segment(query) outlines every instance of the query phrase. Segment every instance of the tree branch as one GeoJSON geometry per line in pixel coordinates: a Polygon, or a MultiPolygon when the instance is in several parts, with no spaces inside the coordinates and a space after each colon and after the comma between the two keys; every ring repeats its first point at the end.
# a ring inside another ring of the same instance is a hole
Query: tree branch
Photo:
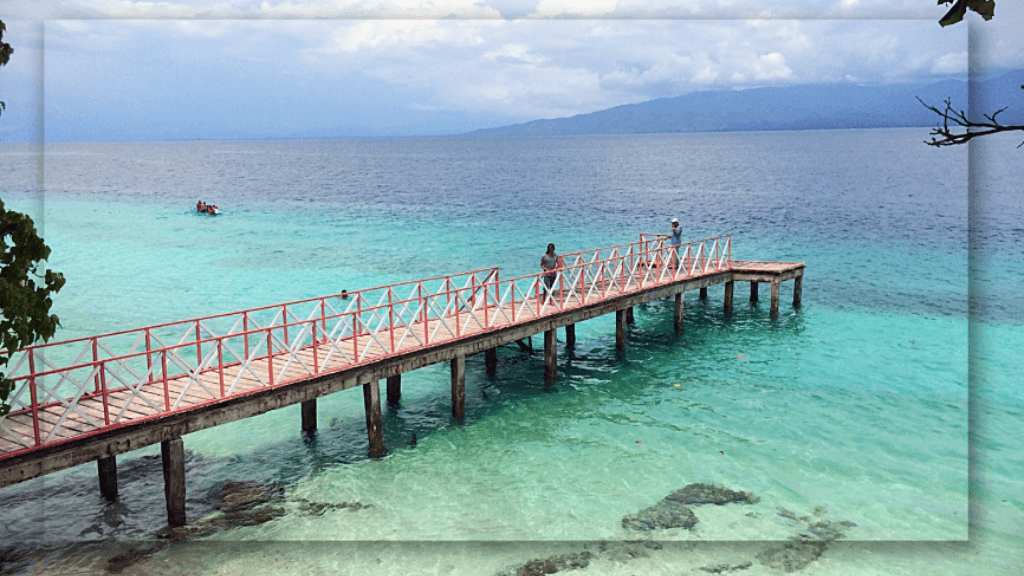
{"type": "MultiPolygon", "coordinates": [[[[933,138],[925,144],[938,147],[963,144],[977,137],[1003,132],[1014,131],[1024,131],[1024,125],[1002,125],[997,118],[998,114],[1006,110],[1005,107],[991,114],[983,114],[984,121],[971,120],[963,110],[954,109],[949,98],[945,99],[945,108],[941,110],[936,107],[926,103],[918,97],[920,103],[942,118],[942,125],[932,129],[929,135],[933,138]]],[[[1018,147],[1024,146],[1024,141],[1018,147]]]]}

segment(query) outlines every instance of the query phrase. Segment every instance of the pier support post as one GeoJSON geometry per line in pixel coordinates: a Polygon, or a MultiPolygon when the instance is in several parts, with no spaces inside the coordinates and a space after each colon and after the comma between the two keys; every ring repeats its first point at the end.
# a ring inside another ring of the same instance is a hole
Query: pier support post
{"type": "Polygon", "coordinates": [[[544,332],[544,378],[546,382],[553,382],[557,380],[557,350],[556,329],[551,329],[544,332]]]}
{"type": "Polygon", "coordinates": [[[118,493],[116,457],[112,455],[106,457],[102,457],[97,460],[99,480],[99,485],[101,494],[107,501],[115,501],[118,493]]]}
{"type": "Polygon", "coordinates": [[[616,320],[615,343],[616,350],[620,351],[624,351],[625,347],[625,310],[616,310],[616,320]]]}
{"type": "Polygon", "coordinates": [[[401,374],[387,377],[386,382],[386,395],[388,405],[396,406],[399,404],[401,396],[401,374]]]}
{"type": "Polygon", "coordinates": [[[707,287],[701,287],[699,290],[699,298],[702,300],[707,300],[708,296],[708,292],[707,287]]]}
{"type": "Polygon", "coordinates": [[[496,348],[490,348],[485,351],[485,366],[487,375],[492,376],[496,375],[497,365],[497,355],[496,348]]]}
{"type": "Polygon", "coordinates": [[[779,296],[780,284],[778,280],[773,280],[771,284],[770,316],[773,321],[779,318],[779,296]]]}
{"type": "Polygon", "coordinates": [[[626,312],[625,316],[626,324],[631,325],[635,325],[634,314],[634,310],[632,306],[626,308],[626,312]]]}
{"type": "Polygon", "coordinates": [[[171,440],[161,441],[161,451],[165,489],[165,495],[168,518],[168,524],[173,527],[186,525],[184,451],[182,438],[178,437],[171,440]]]}
{"type": "Polygon", "coordinates": [[[575,328],[575,324],[569,324],[565,326],[566,348],[575,348],[576,340],[575,328]]]}
{"type": "Polygon", "coordinates": [[[309,434],[315,433],[317,429],[317,401],[315,398],[301,403],[301,427],[303,432],[309,434]]]}
{"type": "Polygon", "coordinates": [[[727,281],[725,284],[724,311],[726,315],[731,315],[733,307],[733,303],[734,281],[727,281]]]}
{"type": "Polygon", "coordinates": [[[459,354],[451,360],[451,381],[452,403],[452,413],[456,421],[463,421],[465,414],[465,354],[459,354]]]}
{"type": "Polygon", "coordinates": [[[798,308],[801,304],[801,300],[802,286],[803,275],[802,274],[795,277],[794,280],[793,306],[798,308]]]}
{"type": "Polygon", "coordinates": [[[363,385],[364,403],[366,417],[369,447],[368,453],[371,458],[379,457],[385,455],[385,448],[383,440],[382,417],[380,398],[379,384],[376,379],[371,382],[363,385]]]}
{"type": "Polygon", "coordinates": [[[675,295],[674,318],[674,328],[677,333],[682,330],[682,323],[684,315],[684,293],[680,292],[675,295]]]}
{"type": "Polygon", "coordinates": [[[532,336],[525,339],[521,339],[516,341],[517,344],[522,351],[528,353],[532,355],[533,353],[532,340],[532,336]]]}
{"type": "Polygon", "coordinates": [[[754,303],[758,301],[758,282],[754,281],[750,281],[750,302],[754,303]]]}

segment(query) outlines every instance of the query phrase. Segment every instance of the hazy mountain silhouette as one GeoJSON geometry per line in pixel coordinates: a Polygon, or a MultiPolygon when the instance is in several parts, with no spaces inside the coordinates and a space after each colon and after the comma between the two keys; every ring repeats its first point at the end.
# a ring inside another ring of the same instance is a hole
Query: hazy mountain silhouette
{"type": "MultiPolygon", "coordinates": [[[[462,135],[472,137],[504,137],[642,133],[832,129],[898,127],[930,127],[938,124],[940,118],[921,104],[916,98],[942,109],[946,98],[952,98],[954,108],[967,110],[968,82],[947,80],[931,83],[867,86],[846,84],[805,85],[737,90],[703,91],[557,119],[539,120],[502,127],[476,130],[462,135]]],[[[1020,90],[1024,75],[1024,69],[975,84],[974,90],[987,94],[989,100],[995,100],[994,94],[1002,95],[1003,103],[993,102],[992,106],[1012,106],[998,117],[1004,123],[1020,123],[1024,113],[1024,91],[1020,90]]],[[[999,108],[983,108],[983,112],[990,113],[999,108]]]]}

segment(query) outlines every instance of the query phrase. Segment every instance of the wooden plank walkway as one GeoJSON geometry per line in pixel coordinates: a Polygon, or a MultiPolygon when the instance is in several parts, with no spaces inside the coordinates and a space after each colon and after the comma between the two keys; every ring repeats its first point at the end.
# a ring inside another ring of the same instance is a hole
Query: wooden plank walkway
{"type": "MultiPolygon", "coordinates": [[[[195,339],[150,347],[159,326],[127,332],[138,344],[145,336],[145,350],[100,358],[104,336],[82,340],[91,347],[93,359],[65,368],[49,365],[20,380],[34,400],[22,389],[20,407],[0,420],[0,487],[96,459],[106,459],[143,446],[299,402],[308,403],[323,395],[362,385],[367,399],[368,428],[372,428],[371,405],[379,395],[377,381],[415,368],[476,353],[532,335],[645,302],[716,284],[726,283],[726,313],[731,309],[732,283],[742,281],[772,284],[772,314],[777,315],[778,284],[795,278],[794,303],[798,305],[804,263],[730,261],[731,238],[723,237],[687,244],[682,254],[658,241],[654,249],[643,243],[574,254],[559,270],[551,296],[539,297],[542,274],[498,281],[496,269],[488,269],[480,281],[476,272],[441,278],[447,283],[429,294],[401,300],[392,286],[366,290],[387,305],[376,304],[361,292],[266,308],[272,312],[281,309],[270,323],[253,327],[255,310],[223,316],[246,328],[208,337],[200,336],[210,318],[182,322],[187,337],[194,328],[195,339]],[[294,309],[310,302],[320,307],[321,315],[293,321],[294,309]],[[244,339],[244,355],[231,350],[236,360],[227,362],[224,351],[244,339]],[[66,397],[55,393],[72,381],[78,390],[66,397]],[[351,297],[347,309],[328,314],[328,308],[351,297]],[[683,267],[677,271],[669,263],[678,261],[683,267]]],[[[407,284],[423,293],[425,280],[407,284]]],[[[36,352],[29,350],[27,364],[32,366],[36,352]]]]}

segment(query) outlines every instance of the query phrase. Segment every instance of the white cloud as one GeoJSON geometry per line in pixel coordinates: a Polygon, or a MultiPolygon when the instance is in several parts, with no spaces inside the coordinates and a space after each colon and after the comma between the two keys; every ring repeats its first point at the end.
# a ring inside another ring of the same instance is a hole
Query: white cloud
{"type": "MultiPolygon", "coordinates": [[[[488,19],[456,20],[380,18],[328,19],[156,19],[51,21],[46,48],[77,55],[75,66],[87,66],[86,54],[96,54],[97,66],[130,58],[156,71],[162,65],[180,75],[198,61],[211,68],[221,59],[221,77],[230,82],[240,61],[260,62],[268,75],[292,78],[310,98],[343,102],[346,94],[385,89],[404,98],[410,109],[495,113],[518,119],[563,116],[699,90],[813,82],[896,82],[963,72],[967,27],[941,29],[934,21],[796,20],[550,19],[539,16],[552,5],[538,2],[534,19],[509,21],[490,16],[491,6],[476,6],[488,14],[488,19]],[[318,88],[326,85],[347,87],[328,96],[316,96],[318,88]]],[[[332,3],[225,1],[215,9],[253,15],[261,9],[276,15],[298,11],[317,15],[382,9],[383,3],[336,2],[332,3]]],[[[729,3],[705,0],[679,4],[689,9],[747,9],[755,4],[744,0],[729,3]]],[[[182,0],[172,7],[206,15],[197,2],[182,0]]],[[[466,2],[431,5],[428,9],[442,11],[466,6],[466,2]]],[[[121,10],[143,11],[143,3],[120,3],[121,10]]],[[[113,5],[94,1],[91,6],[113,11],[113,5]]],[[[763,7],[774,10],[781,5],[768,1],[763,7]]],[[[821,1],[821,5],[838,6],[838,0],[821,1]]],[[[616,5],[619,14],[625,2],[616,5]]]]}
{"type": "Polygon", "coordinates": [[[398,48],[413,50],[441,45],[448,47],[475,46],[484,42],[478,31],[483,27],[496,25],[487,23],[426,20],[381,20],[359,21],[342,25],[334,30],[331,41],[323,47],[322,51],[329,54],[341,52],[353,53],[363,51],[386,52],[398,48]]]}
{"type": "Polygon", "coordinates": [[[762,80],[769,81],[784,80],[793,76],[792,70],[786,65],[784,56],[776,51],[759,57],[755,69],[754,76],[755,80],[762,80]]]}
{"type": "Polygon", "coordinates": [[[617,0],[541,0],[536,8],[536,14],[547,17],[560,16],[589,17],[597,17],[614,13],[618,4],[617,0]]]}
{"type": "Polygon", "coordinates": [[[966,73],[968,69],[968,53],[965,51],[962,52],[952,53],[945,54],[935,59],[931,69],[932,74],[955,74],[966,73]]]}

